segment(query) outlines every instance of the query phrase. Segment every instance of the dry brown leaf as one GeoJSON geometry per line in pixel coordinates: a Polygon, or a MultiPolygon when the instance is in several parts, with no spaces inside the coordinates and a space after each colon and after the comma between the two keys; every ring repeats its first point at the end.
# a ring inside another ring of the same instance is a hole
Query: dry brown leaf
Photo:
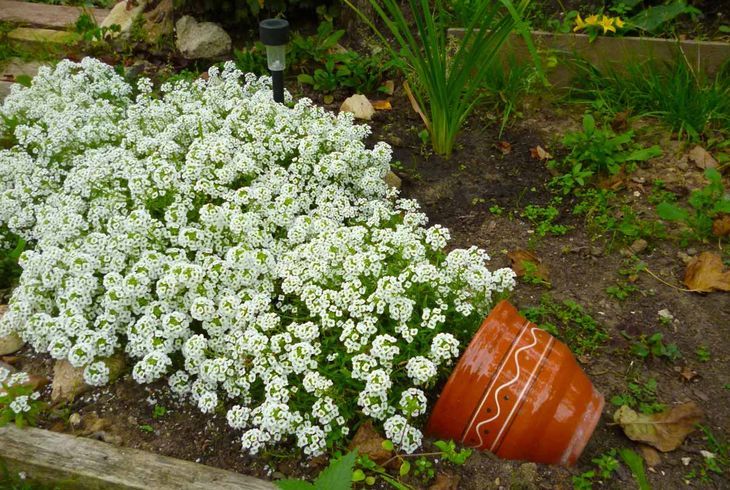
{"type": "Polygon", "coordinates": [[[699,376],[697,372],[687,365],[682,368],[678,367],[680,366],[675,367],[675,371],[678,372],[685,381],[689,382],[693,380],[699,376]]]}
{"type": "Polygon", "coordinates": [[[693,258],[687,266],[684,279],[684,284],[693,291],[700,292],[725,291],[730,291],[730,270],[725,270],[721,256],[713,252],[702,252],[701,254],[693,258]]]}
{"type": "Polygon", "coordinates": [[[503,141],[499,141],[497,145],[495,145],[501,152],[501,153],[505,155],[509,154],[512,150],[512,146],[509,142],[502,140],[503,141]]]}
{"type": "Polygon", "coordinates": [[[381,88],[383,93],[387,94],[388,95],[393,95],[395,87],[394,82],[393,80],[388,80],[383,83],[383,84],[381,88]]]}
{"type": "Polygon", "coordinates": [[[717,218],[713,221],[712,232],[717,237],[722,237],[730,235],[730,215],[725,214],[717,218]]]}
{"type": "Polygon", "coordinates": [[[373,108],[377,110],[391,110],[392,108],[391,104],[389,100],[375,100],[371,101],[373,108]]]}
{"type": "Polygon", "coordinates": [[[525,250],[516,250],[506,254],[511,263],[511,267],[518,277],[523,277],[526,272],[525,262],[530,263],[535,265],[532,275],[549,283],[549,272],[547,268],[536,255],[529,251],[525,250]]]}
{"type": "Polygon", "coordinates": [[[628,110],[623,112],[620,112],[616,114],[611,124],[612,129],[617,133],[622,133],[628,131],[628,122],[629,114],[628,110]]]}
{"type": "Polygon", "coordinates": [[[461,477],[455,474],[451,473],[438,473],[438,474],[433,484],[429,488],[428,490],[458,490],[461,477]]]}
{"type": "Polygon", "coordinates": [[[553,159],[552,155],[540,146],[539,145],[534,148],[531,148],[530,151],[532,158],[538,160],[543,161],[553,159]]]}
{"type": "Polygon", "coordinates": [[[655,467],[661,464],[661,456],[656,450],[649,446],[641,444],[643,445],[639,445],[639,448],[645,461],[646,461],[648,467],[655,467]]]}
{"type": "Polygon", "coordinates": [[[695,425],[703,419],[703,414],[699,407],[692,401],[676,406],[663,412],[649,415],[638,413],[625,405],[618,409],[614,415],[614,421],[620,425],[628,438],[634,441],[645,443],[663,452],[671,451],[679,447],[687,436],[695,430],[695,425]]]}
{"type": "Polygon", "coordinates": [[[407,81],[402,84],[404,89],[413,109],[421,118],[428,131],[430,132],[431,128],[430,120],[428,118],[423,112],[421,108],[413,94],[407,81]]]}
{"type": "Polygon", "coordinates": [[[697,167],[701,169],[714,168],[718,168],[718,162],[701,146],[697,145],[688,153],[689,160],[693,162],[697,167]]]}
{"type": "Polygon", "coordinates": [[[392,457],[392,452],[383,448],[382,444],[385,440],[373,427],[372,421],[368,420],[364,424],[360,426],[355,435],[348,448],[350,451],[357,449],[359,454],[364,454],[377,463],[382,464],[392,457]]]}

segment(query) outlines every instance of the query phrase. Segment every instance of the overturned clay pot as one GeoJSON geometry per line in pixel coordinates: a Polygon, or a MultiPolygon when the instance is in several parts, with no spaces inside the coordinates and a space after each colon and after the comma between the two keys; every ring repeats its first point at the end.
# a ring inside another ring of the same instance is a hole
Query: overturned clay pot
{"type": "Polygon", "coordinates": [[[554,464],[571,465],[577,460],[588,442],[599,420],[605,401],[579,366],[567,346],[521,316],[511,304],[503,300],[489,314],[460,359],[433,409],[425,432],[436,437],[452,439],[472,448],[490,451],[503,458],[554,464]]]}

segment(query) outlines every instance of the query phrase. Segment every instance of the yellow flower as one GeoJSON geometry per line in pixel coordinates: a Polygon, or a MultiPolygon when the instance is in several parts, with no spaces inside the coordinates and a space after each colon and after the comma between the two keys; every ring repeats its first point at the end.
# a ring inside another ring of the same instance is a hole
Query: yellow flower
{"type": "Polygon", "coordinates": [[[588,25],[583,21],[579,13],[576,17],[575,21],[576,25],[572,31],[576,32],[583,29],[588,25]]]}
{"type": "Polygon", "coordinates": [[[615,20],[615,24],[618,29],[619,27],[619,29],[624,27],[625,23],[620,17],[617,17],[613,20],[615,20]]]}
{"type": "Polygon", "coordinates": [[[596,14],[590,16],[585,19],[585,23],[588,25],[594,26],[601,25],[600,21],[599,23],[598,15],[594,15],[596,14]]]}
{"type": "Polygon", "coordinates": [[[601,20],[599,25],[603,28],[603,32],[604,34],[608,32],[609,31],[616,32],[616,29],[613,24],[614,24],[614,19],[610,17],[605,17],[604,15],[601,19],[601,20]]]}

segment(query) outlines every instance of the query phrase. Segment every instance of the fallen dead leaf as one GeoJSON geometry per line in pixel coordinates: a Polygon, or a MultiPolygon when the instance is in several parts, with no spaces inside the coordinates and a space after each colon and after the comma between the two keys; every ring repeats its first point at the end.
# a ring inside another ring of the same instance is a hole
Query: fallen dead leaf
{"type": "Polygon", "coordinates": [[[713,221],[712,232],[717,237],[722,237],[730,235],[730,215],[725,214],[717,218],[713,221]]]}
{"type": "Polygon", "coordinates": [[[458,490],[461,477],[455,474],[449,473],[438,473],[438,474],[434,482],[427,490],[458,490]]]}
{"type": "Polygon", "coordinates": [[[539,145],[534,148],[530,148],[530,153],[533,159],[543,161],[553,159],[552,155],[540,146],[539,145]]]}
{"type": "Polygon", "coordinates": [[[689,160],[693,162],[699,168],[703,170],[709,168],[718,168],[718,162],[714,159],[710,153],[705,150],[702,146],[697,145],[688,153],[689,160]]]}
{"type": "Polygon", "coordinates": [[[375,110],[391,110],[392,106],[389,100],[374,100],[370,102],[372,103],[372,105],[375,110]]]}
{"type": "Polygon", "coordinates": [[[684,284],[693,291],[700,292],[725,291],[730,291],[730,270],[725,270],[721,256],[713,252],[702,252],[701,254],[693,258],[687,266],[684,279],[684,284]]]}
{"type": "Polygon", "coordinates": [[[628,131],[628,122],[629,114],[628,110],[623,112],[620,112],[615,115],[615,117],[611,123],[611,128],[617,133],[622,133],[628,131]]]}
{"type": "Polygon", "coordinates": [[[680,374],[683,379],[688,382],[692,381],[700,375],[694,370],[687,365],[682,368],[678,367],[680,366],[675,367],[675,371],[680,374]]]}
{"type": "Polygon", "coordinates": [[[687,436],[695,430],[695,425],[703,419],[703,414],[699,407],[692,401],[676,406],[663,412],[649,415],[636,412],[629,407],[625,405],[618,409],[614,415],[614,421],[620,425],[628,438],[634,441],[646,443],[663,452],[671,451],[679,447],[687,436]]]}
{"type": "Polygon", "coordinates": [[[348,448],[351,452],[351,450],[357,449],[359,454],[364,454],[377,463],[382,464],[392,457],[392,452],[383,448],[382,444],[385,440],[374,428],[372,422],[369,420],[360,426],[355,435],[348,448]]]}
{"type": "Polygon", "coordinates": [[[511,263],[511,267],[518,277],[522,277],[526,274],[527,270],[525,263],[533,264],[532,276],[536,277],[549,283],[549,272],[547,268],[536,255],[529,251],[525,250],[516,250],[506,254],[511,263]]]}
{"type": "Polygon", "coordinates": [[[383,93],[387,94],[388,95],[393,95],[395,87],[394,82],[393,80],[388,80],[383,83],[383,84],[381,88],[383,93]]]}
{"type": "Polygon", "coordinates": [[[498,142],[495,146],[500,150],[503,155],[506,155],[512,152],[512,145],[508,142],[503,140],[498,142]]]}
{"type": "Polygon", "coordinates": [[[661,457],[659,453],[653,448],[649,446],[643,444],[638,446],[646,463],[648,467],[655,467],[661,464],[661,457]]]}

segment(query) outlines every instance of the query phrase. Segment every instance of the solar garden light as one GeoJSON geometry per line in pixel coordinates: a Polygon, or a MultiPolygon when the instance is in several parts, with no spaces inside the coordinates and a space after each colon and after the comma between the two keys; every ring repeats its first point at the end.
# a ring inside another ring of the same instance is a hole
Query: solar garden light
{"type": "Polygon", "coordinates": [[[265,19],[259,23],[260,40],[266,46],[267,64],[272,76],[273,92],[274,102],[284,103],[284,85],[283,74],[285,67],[285,53],[289,35],[289,22],[283,19],[265,19]]]}

